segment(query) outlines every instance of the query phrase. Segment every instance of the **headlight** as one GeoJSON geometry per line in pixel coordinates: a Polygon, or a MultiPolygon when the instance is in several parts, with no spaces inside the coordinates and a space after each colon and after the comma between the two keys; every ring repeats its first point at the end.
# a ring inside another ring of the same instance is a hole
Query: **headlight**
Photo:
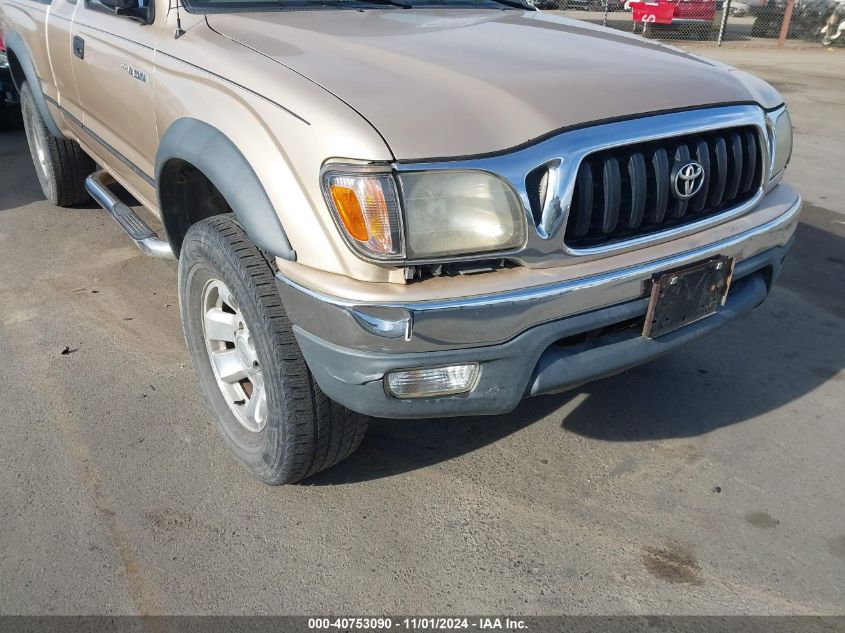
{"type": "Polygon", "coordinates": [[[401,186],[401,200],[404,213],[400,213],[400,195],[395,186],[394,176],[390,172],[358,170],[354,167],[329,168],[323,173],[323,190],[338,226],[349,244],[360,253],[370,258],[381,260],[407,259],[413,261],[505,251],[522,246],[526,238],[526,225],[523,207],[517,195],[507,183],[492,174],[479,171],[427,171],[400,173],[397,177],[401,186]]]}
{"type": "Polygon", "coordinates": [[[791,157],[793,144],[793,133],[791,120],[787,108],[781,110],[770,114],[770,137],[771,165],[770,178],[773,178],[781,174],[786,167],[791,157]]]}
{"type": "Polygon", "coordinates": [[[525,240],[525,218],[523,208],[517,195],[509,185],[492,174],[476,171],[430,171],[399,174],[404,201],[407,255],[411,259],[421,259],[509,250],[521,246],[525,240]]]}

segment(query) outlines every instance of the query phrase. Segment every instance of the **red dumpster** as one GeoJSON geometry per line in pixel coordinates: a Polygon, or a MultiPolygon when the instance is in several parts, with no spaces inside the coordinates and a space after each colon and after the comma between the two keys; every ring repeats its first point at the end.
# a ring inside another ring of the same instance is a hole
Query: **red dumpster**
{"type": "Polygon", "coordinates": [[[659,2],[655,3],[645,2],[631,2],[632,13],[634,22],[643,23],[671,24],[675,9],[675,4],[668,2],[659,2]]]}
{"type": "Polygon", "coordinates": [[[714,19],[716,10],[716,2],[713,0],[678,0],[673,3],[675,7],[673,22],[708,23],[712,23],[714,19]]]}

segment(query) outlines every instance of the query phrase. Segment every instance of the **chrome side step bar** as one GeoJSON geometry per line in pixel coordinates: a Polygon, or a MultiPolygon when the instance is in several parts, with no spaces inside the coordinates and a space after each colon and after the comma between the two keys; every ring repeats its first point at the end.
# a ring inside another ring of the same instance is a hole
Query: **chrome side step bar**
{"type": "Polygon", "coordinates": [[[155,232],[128,206],[119,200],[108,187],[116,181],[104,171],[99,171],[90,175],[85,182],[86,189],[98,204],[104,208],[130,237],[142,252],[151,257],[165,259],[175,259],[172,249],[166,241],[161,240],[155,232]]]}

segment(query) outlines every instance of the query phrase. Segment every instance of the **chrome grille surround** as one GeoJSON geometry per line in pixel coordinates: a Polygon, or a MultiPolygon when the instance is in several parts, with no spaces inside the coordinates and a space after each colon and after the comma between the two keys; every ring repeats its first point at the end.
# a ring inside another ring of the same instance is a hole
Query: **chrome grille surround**
{"type": "MultiPolygon", "coordinates": [[[[628,119],[568,130],[523,147],[495,155],[429,162],[395,162],[392,167],[399,172],[426,170],[480,170],[498,175],[511,185],[522,201],[529,230],[526,244],[520,249],[494,254],[533,268],[553,267],[605,257],[609,255],[627,252],[692,234],[728,221],[751,211],[782,175],[770,181],[770,118],[777,115],[781,109],[768,113],[756,104],[706,108],[628,119]],[[715,214],[665,230],[599,246],[576,248],[565,245],[564,238],[579,166],[588,155],[626,146],[706,133],[731,128],[749,128],[757,131],[763,176],[756,191],[742,203],[715,214]],[[550,168],[545,202],[537,212],[533,210],[526,180],[529,174],[546,165],[550,168]]],[[[482,256],[472,255],[450,258],[454,262],[492,256],[487,253],[482,256]]]]}

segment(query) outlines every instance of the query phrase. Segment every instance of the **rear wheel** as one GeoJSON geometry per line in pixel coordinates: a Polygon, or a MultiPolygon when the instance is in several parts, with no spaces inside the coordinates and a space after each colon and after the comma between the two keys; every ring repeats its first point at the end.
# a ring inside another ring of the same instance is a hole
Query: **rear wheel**
{"type": "Polygon", "coordinates": [[[821,43],[825,46],[829,46],[833,43],[833,38],[828,34],[828,30],[826,27],[822,34],[821,43]]]}
{"type": "Polygon", "coordinates": [[[358,447],[366,431],[367,417],[351,411],[330,400],[318,387],[302,356],[275,285],[275,260],[264,255],[249,239],[230,213],[202,220],[190,227],[182,245],[179,263],[179,294],[183,328],[204,398],[227,447],[252,474],[268,484],[292,483],[342,461],[358,447]]]}
{"type": "Polygon", "coordinates": [[[89,198],[84,186],[85,178],[95,170],[95,165],[92,159],[86,155],[79,145],[71,139],[57,138],[50,133],[36,105],[28,82],[24,82],[21,86],[20,94],[21,110],[26,135],[37,177],[45,198],[57,206],[71,206],[83,202],[89,198]]]}

